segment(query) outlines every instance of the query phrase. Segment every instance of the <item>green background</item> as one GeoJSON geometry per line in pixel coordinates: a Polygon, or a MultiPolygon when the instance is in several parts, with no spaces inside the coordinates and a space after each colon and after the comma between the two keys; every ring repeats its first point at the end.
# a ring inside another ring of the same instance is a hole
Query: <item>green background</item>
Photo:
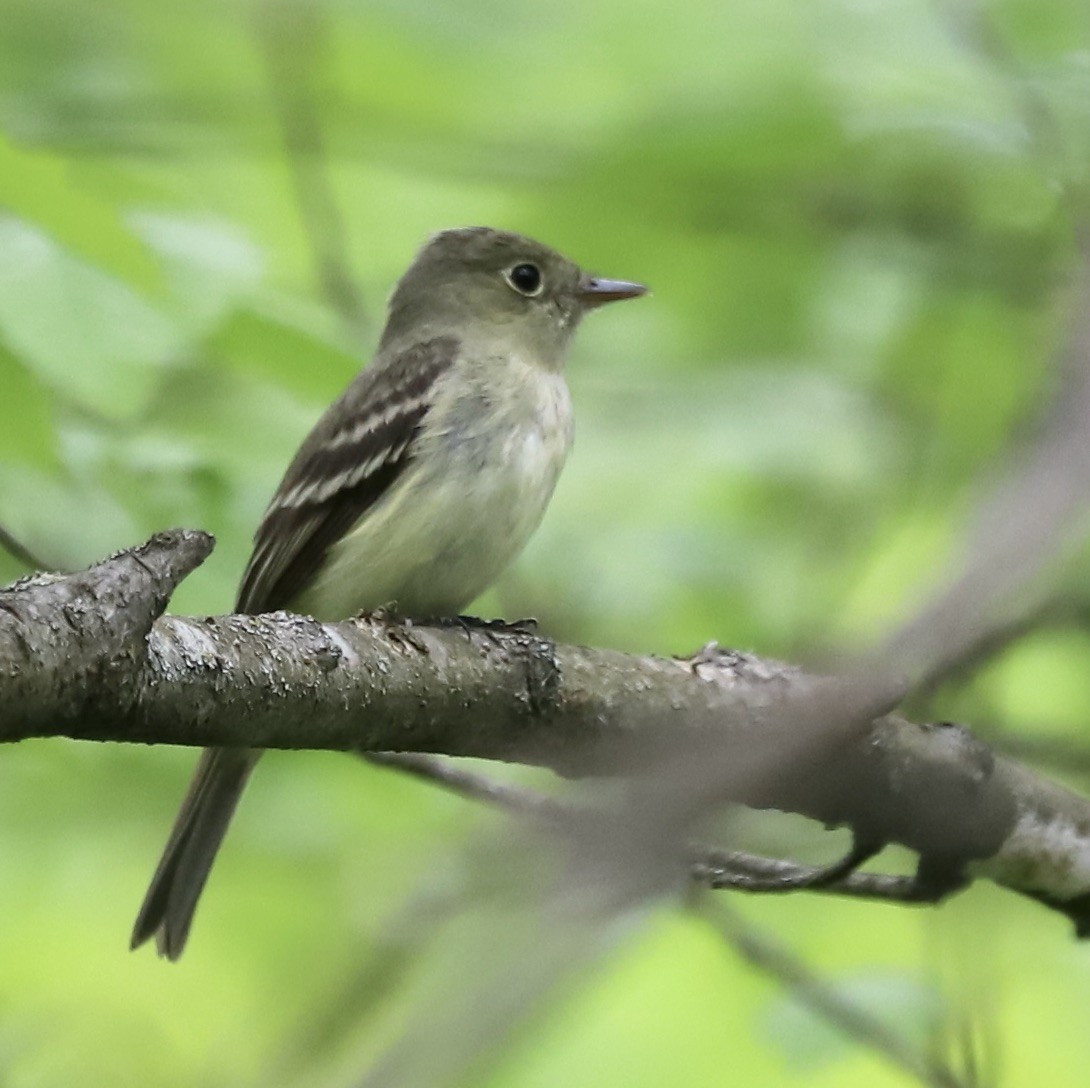
{"type": "MultiPolygon", "coordinates": [[[[438,228],[482,222],[535,235],[600,273],[650,282],[654,297],[598,314],[581,331],[569,372],[577,416],[576,448],[541,531],[478,612],[538,618],[555,637],[638,651],[687,654],[708,640],[807,663],[859,646],[912,612],[933,584],[974,500],[1049,393],[1090,160],[1090,14],[1084,0],[1005,0],[985,5],[917,0],[588,0],[326,3],[0,1],[0,522],[51,565],[75,569],[166,526],[202,527],[217,534],[217,552],[177,593],[174,611],[227,611],[260,513],[297,443],[375,344],[386,295],[424,237],[438,228]]],[[[5,1086],[351,1084],[414,1008],[414,986],[402,978],[379,994],[358,981],[406,901],[442,883],[475,885],[462,849],[505,818],[340,755],[276,753],[264,763],[234,826],[180,966],[126,951],[129,928],[193,761],[193,752],[39,741],[0,752],[0,1080],[5,1086]]],[[[1090,1062],[1090,955],[1057,916],[982,886],[935,911],[802,898],[738,902],[836,987],[925,1045],[950,1049],[969,1020],[985,1065],[1003,1084],[1085,1085],[1090,1062]]],[[[745,967],[704,923],[667,904],[631,921],[609,951],[472,1083],[503,1085],[893,1085],[906,1078],[800,1012],[775,983],[745,967]]],[[[1090,634],[1069,625],[1030,636],[923,713],[962,718],[978,729],[1085,745],[1090,714],[1090,634]]],[[[830,858],[843,843],[786,819],[746,821],[747,838],[774,853],[830,858]]],[[[452,955],[458,927],[441,930],[426,955],[452,955]]],[[[448,1001],[472,994],[473,963],[448,1001]]],[[[23,571],[0,555],[0,580],[23,571]]],[[[1070,571],[1064,592],[1086,592],[1070,571]]]]}

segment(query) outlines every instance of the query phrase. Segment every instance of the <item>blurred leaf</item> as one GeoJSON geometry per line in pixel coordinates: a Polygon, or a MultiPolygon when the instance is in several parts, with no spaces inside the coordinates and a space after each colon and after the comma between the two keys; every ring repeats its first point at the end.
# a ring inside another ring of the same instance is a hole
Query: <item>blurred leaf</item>
{"type": "Polygon", "coordinates": [[[130,416],[147,403],[167,362],[179,351],[182,342],[179,330],[159,311],[124,284],[70,255],[38,230],[12,217],[0,218],[0,338],[60,394],[109,417],[130,416]]]}
{"type": "Polygon", "coordinates": [[[131,511],[104,489],[24,466],[0,462],[0,517],[18,540],[50,567],[69,570],[78,569],[145,535],[131,511]]]}
{"type": "Polygon", "coordinates": [[[127,228],[117,209],[72,180],[71,165],[62,157],[43,152],[20,149],[0,131],[0,206],[42,229],[58,244],[106,273],[147,289],[156,289],[160,284],[160,273],[156,262],[137,236],[127,228]]]}
{"type": "Polygon", "coordinates": [[[256,289],[264,273],[264,254],[235,223],[209,216],[165,214],[143,211],[128,216],[134,230],[162,260],[172,287],[175,303],[185,306],[187,320],[195,326],[212,322],[256,289]]]}
{"type": "Polygon", "coordinates": [[[250,310],[236,310],[208,342],[208,350],[232,368],[270,383],[299,398],[325,405],[340,394],[364,362],[302,328],[279,317],[250,310]]]}
{"type": "Polygon", "coordinates": [[[0,461],[26,462],[43,467],[57,467],[58,461],[52,415],[52,405],[48,392],[22,364],[0,342],[0,390],[2,390],[3,424],[0,428],[0,461]]]}

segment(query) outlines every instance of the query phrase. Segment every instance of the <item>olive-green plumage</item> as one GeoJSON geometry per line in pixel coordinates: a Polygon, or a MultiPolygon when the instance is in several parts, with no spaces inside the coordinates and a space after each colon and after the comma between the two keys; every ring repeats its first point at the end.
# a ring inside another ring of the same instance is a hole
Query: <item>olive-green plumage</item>
{"type": "MultiPolygon", "coordinates": [[[[563,368],[572,336],[585,312],[604,302],[644,294],[642,285],[590,277],[554,250],[519,235],[480,227],[445,231],[429,240],[395,288],[377,355],[317,423],[289,467],[261,523],[238,596],[237,612],[258,613],[286,607],[330,622],[385,605],[409,616],[430,617],[455,614],[488,587],[523,547],[543,515],[572,442],[572,414],[563,368]]],[[[155,935],[161,953],[175,960],[183,950],[201,891],[259,750],[205,750],[133,929],[133,948],[155,935]]]]}

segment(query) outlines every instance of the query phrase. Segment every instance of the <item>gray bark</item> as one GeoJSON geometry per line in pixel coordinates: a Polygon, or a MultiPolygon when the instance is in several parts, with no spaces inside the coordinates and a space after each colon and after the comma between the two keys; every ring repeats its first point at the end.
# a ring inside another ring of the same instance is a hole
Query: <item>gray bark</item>
{"type": "Polygon", "coordinates": [[[75,575],[35,575],[0,591],[0,742],[53,735],[98,741],[437,753],[540,764],[567,776],[632,774],[646,781],[678,751],[702,751],[744,769],[753,750],[784,752],[776,774],[734,775],[724,800],[799,813],[830,825],[847,825],[864,841],[901,843],[948,870],[992,880],[1063,910],[1083,934],[1090,918],[1090,801],[991,751],[961,726],[917,724],[888,713],[846,724],[824,744],[799,745],[788,737],[776,708],[819,702],[825,719],[836,705],[827,683],[792,666],[748,654],[714,651],[682,661],[556,644],[528,630],[416,624],[380,613],[330,625],[295,615],[188,617],[163,615],[172,590],[213,548],[207,533],[166,532],[75,575]]]}

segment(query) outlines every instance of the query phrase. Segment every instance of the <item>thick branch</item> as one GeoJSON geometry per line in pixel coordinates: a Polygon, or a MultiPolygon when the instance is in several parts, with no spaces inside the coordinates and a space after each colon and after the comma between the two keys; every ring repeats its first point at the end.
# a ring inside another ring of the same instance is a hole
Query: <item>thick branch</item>
{"type": "MultiPolygon", "coordinates": [[[[558,645],[525,630],[410,625],[381,613],[333,625],[287,614],[201,618],[161,616],[171,590],[212,548],[207,535],[176,530],[73,576],[39,575],[0,592],[0,741],[58,735],[102,741],[427,752],[536,763],[570,776],[647,772],[680,746],[714,737],[713,752],[744,762],[748,752],[775,739],[777,702],[828,688],[794,667],[742,653],[704,653],[689,662],[558,645]]],[[[797,812],[829,824],[846,824],[869,841],[903,843],[930,859],[998,881],[1063,909],[1086,931],[1090,890],[1090,802],[997,755],[958,726],[916,724],[887,715],[829,749],[820,749],[724,800],[797,812]]]]}

